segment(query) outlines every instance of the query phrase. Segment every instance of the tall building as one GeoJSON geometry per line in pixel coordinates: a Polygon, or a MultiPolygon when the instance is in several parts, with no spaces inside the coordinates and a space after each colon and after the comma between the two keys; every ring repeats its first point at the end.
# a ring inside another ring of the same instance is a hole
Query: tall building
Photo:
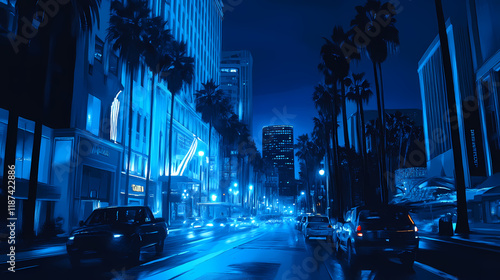
{"type": "MultiPolygon", "coordinates": [[[[436,36],[418,64],[418,68],[424,120],[424,130],[426,142],[426,154],[428,177],[454,177],[454,165],[450,125],[448,121],[448,103],[446,93],[446,88],[439,36],[436,36]]],[[[471,102],[475,102],[472,62],[472,56],[466,23],[455,17],[448,20],[446,24],[453,72],[455,96],[457,107],[462,109],[457,111],[458,122],[463,161],[463,167],[465,178],[465,184],[469,188],[476,184],[478,180],[485,176],[483,148],[481,141],[481,127],[479,121],[479,114],[478,110],[466,112],[471,102]]]]}
{"type": "Polygon", "coordinates": [[[481,127],[474,131],[477,138],[473,139],[472,144],[484,146],[484,151],[472,149],[473,155],[473,167],[485,165],[486,180],[477,187],[484,188],[494,188],[483,195],[474,197],[477,204],[472,207],[474,221],[489,223],[500,223],[500,196],[498,192],[500,181],[500,39],[498,35],[500,31],[500,2],[495,0],[467,0],[467,14],[472,53],[473,76],[475,81],[475,89],[479,106],[479,118],[481,127]]]}
{"type": "MultiPolygon", "coordinates": [[[[111,10],[110,1],[102,1],[99,10],[100,24],[94,23],[92,31],[73,35],[71,6],[60,6],[61,12],[50,19],[51,23],[27,45],[19,44],[20,53],[34,70],[32,75],[16,74],[15,84],[6,87],[6,91],[20,92],[24,95],[12,102],[0,104],[0,167],[4,167],[8,135],[17,135],[17,141],[14,145],[17,181],[16,204],[21,209],[27,201],[34,138],[39,125],[42,133],[35,218],[35,230],[38,234],[45,222],[60,217],[63,221],[63,230],[68,231],[87,217],[94,208],[115,205],[143,205],[146,197],[155,216],[166,216],[164,204],[167,191],[166,184],[168,177],[172,176],[171,203],[171,219],[197,214],[195,197],[204,202],[219,191],[219,147],[220,135],[214,130],[210,136],[208,125],[202,121],[194,106],[194,92],[201,87],[201,83],[211,79],[220,81],[220,59],[222,12],[222,1],[171,1],[149,0],[148,4],[153,16],[160,16],[166,20],[175,40],[186,42],[189,55],[195,58],[195,72],[193,84],[185,87],[175,97],[174,112],[169,112],[172,97],[165,82],[158,82],[153,89],[151,70],[142,62],[134,73],[125,72],[126,64],[119,52],[113,50],[106,38],[111,10]],[[172,141],[173,150],[172,165],[168,166],[169,122],[171,113],[174,119],[172,141]],[[211,157],[207,160],[209,137],[211,138],[211,157]],[[124,185],[128,168],[130,173],[128,186],[124,185]],[[129,123],[133,129],[129,144],[129,123]],[[149,172],[149,188],[146,188],[146,176],[149,172]],[[43,113],[40,104],[48,104],[43,113]],[[198,156],[198,151],[204,151],[204,156],[198,156]],[[205,183],[210,175],[210,187],[205,183]],[[130,161],[127,154],[130,148],[131,154],[130,161]],[[189,192],[189,198],[181,195],[189,192]],[[132,105],[128,99],[133,95],[132,105]],[[131,93],[128,85],[133,84],[131,93]]],[[[9,20],[0,20],[0,27],[15,34],[17,18],[32,17],[31,3],[20,3],[19,10],[6,9],[0,2],[0,14],[9,14],[9,20]]],[[[2,31],[0,42],[2,56],[15,50],[2,31]]],[[[23,72],[28,71],[6,61],[1,70],[9,67],[23,72]]],[[[9,84],[9,77],[2,75],[1,84],[9,84]]],[[[18,221],[22,225],[22,215],[18,221]]]]}
{"type": "Polygon", "coordinates": [[[498,35],[500,31],[500,18],[497,16],[500,11],[500,2],[493,0],[468,0],[468,6],[469,32],[472,49],[473,74],[479,102],[480,114],[482,137],[482,143],[484,147],[485,160],[486,164],[486,176],[492,176],[500,172],[500,66],[500,39],[498,35]]]}
{"type": "Polygon", "coordinates": [[[251,133],[252,129],[253,103],[252,81],[253,61],[251,53],[246,50],[241,51],[223,51],[221,57],[221,81],[220,86],[223,91],[228,94],[232,102],[234,111],[239,117],[240,121],[248,125],[249,130],[251,133]]]}
{"type": "Polygon", "coordinates": [[[279,178],[279,196],[296,196],[296,190],[294,166],[294,149],[293,126],[289,125],[275,125],[273,126],[267,126],[263,128],[262,136],[263,159],[274,164],[274,166],[278,168],[279,178]]]}

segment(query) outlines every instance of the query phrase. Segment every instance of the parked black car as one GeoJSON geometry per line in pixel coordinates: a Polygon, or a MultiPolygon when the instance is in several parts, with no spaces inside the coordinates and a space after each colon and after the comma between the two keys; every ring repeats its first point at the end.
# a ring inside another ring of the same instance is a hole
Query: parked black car
{"type": "Polygon", "coordinates": [[[362,257],[375,257],[380,256],[395,257],[399,257],[402,263],[410,269],[413,265],[419,245],[418,230],[408,211],[401,207],[391,206],[380,208],[356,207],[347,212],[345,216],[345,222],[337,233],[336,248],[339,255],[345,254],[347,260],[347,264],[351,267],[357,267],[359,258],[362,257]]]}
{"type": "Polygon", "coordinates": [[[102,208],[94,210],[85,222],[80,221],[80,227],[71,233],[66,244],[68,255],[73,266],[78,266],[82,258],[102,257],[106,260],[111,261],[120,256],[128,256],[130,260],[135,262],[139,260],[140,256],[140,251],[142,247],[156,246],[156,253],[162,253],[165,239],[168,234],[168,230],[164,219],[160,218],[155,219],[151,211],[148,207],[140,206],[127,206],[125,207],[112,207],[102,208]]]}

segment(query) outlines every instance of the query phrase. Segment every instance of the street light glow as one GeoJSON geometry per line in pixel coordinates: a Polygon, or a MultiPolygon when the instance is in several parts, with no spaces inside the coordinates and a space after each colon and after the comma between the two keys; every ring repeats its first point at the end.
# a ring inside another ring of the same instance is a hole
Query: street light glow
{"type": "Polygon", "coordinates": [[[215,194],[211,196],[213,202],[214,201],[215,202],[217,198],[217,196],[215,194]]]}
{"type": "Polygon", "coordinates": [[[253,185],[250,185],[249,188],[249,190],[252,190],[253,189],[253,185]]]}
{"type": "Polygon", "coordinates": [[[302,190],[301,195],[305,195],[305,192],[303,191],[302,190]]]}
{"type": "Polygon", "coordinates": [[[233,186],[236,187],[239,185],[236,183],[235,182],[233,186]]]}
{"type": "Polygon", "coordinates": [[[198,154],[198,156],[203,157],[204,155],[204,151],[199,151],[198,154]]]}
{"type": "Polygon", "coordinates": [[[319,175],[323,176],[325,173],[326,172],[322,169],[320,170],[319,171],[319,175]]]}

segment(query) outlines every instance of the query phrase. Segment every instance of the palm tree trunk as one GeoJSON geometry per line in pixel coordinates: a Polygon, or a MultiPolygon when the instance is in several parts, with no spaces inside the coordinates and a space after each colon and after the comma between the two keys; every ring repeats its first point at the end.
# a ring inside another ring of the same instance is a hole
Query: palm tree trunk
{"type": "Polygon", "coordinates": [[[144,206],[148,206],[149,192],[150,178],[151,174],[150,170],[151,170],[152,145],[153,123],[153,116],[155,91],[155,79],[156,75],[153,73],[152,87],[151,91],[150,112],[150,123],[149,125],[150,129],[149,133],[148,154],[147,167],[146,174],[145,195],[144,202],[144,206]]]}
{"type": "Polygon", "coordinates": [[[167,224],[170,225],[170,196],[171,190],[172,172],[173,168],[172,167],[172,163],[173,155],[172,151],[173,127],[173,119],[174,109],[175,97],[175,93],[171,93],[172,96],[170,112],[169,134],[169,154],[168,152],[169,159],[168,170],[167,191],[167,197],[166,208],[168,217],[167,218],[167,224]]]}
{"type": "Polygon", "coordinates": [[[385,125],[383,119],[383,111],[381,102],[382,102],[379,84],[377,69],[377,63],[373,61],[373,67],[376,87],[377,103],[378,117],[377,121],[378,127],[380,131],[380,137],[378,142],[379,150],[379,160],[380,190],[380,202],[385,204],[385,182],[384,184],[385,178],[385,145],[384,140],[385,125]]]}
{"type": "Polygon", "coordinates": [[[457,199],[457,222],[455,231],[456,233],[469,234],[470,230],[469,228],[467,207],[466,194],[465,177],[462,162],[462,149],[460,141],[460,137],[458,127],[457,111],[463,109],[458,107],[455,98],[454,86],[452,71],[452,66],[450,56],[449,45],[445,22],[441,0],[435,0],[436,7],[440,42],[441,42],[441,51],[443,62],[446,84],[450,85],[447,89],[448,113],[448,122],[450,123],[452,143],[454,159],[455,178],[457,199]]]}
{"type": "Polygon", "coordinates": [[[133,71],[130,65],[127,62],[127,73],[129,73],[129,115],[128,120],[129,118],[128,127],[128,150],[127,154],[128,156],[127,161],[128,161],[127,165],[125,183],[125,192],[124,205],[128,205],[129,192],[130,176],[131,161],[132,139],[132,133],[133,111],[133,106],[132,108],[133,100],[133,71]]]}
{"type": "MultiPolygon", "coordinates": [[[[208,143],[208,156],[209,160],[208,164],[207,181],[207,197],[210,198],[210,174],[211,156],[211,137],[212,127],[212,123],[210,120],[209,125],[209,133],[208,138],[209,136],[208,143]]],[[[215,215],[214,216],[215,218],[215,215]]]]}
{"type": "Polygon", "coordinates": [[[351,146],[350,145],[349,137],[348,132],[347,115],[346,108],[347,110],[346,104],[346,100],[345,85],[344,81],[341,82],[342,100],[342,112],[344,141],[345,147],[347,151],[349,151],[351,146]]]}
{"type": "MultiPolygon", "coordinates": [[[[382,156],[383,154],[382,161],[382,172],[383,178],[382,182],[383,192],[382,191],[383,197],[383,203],[386,204],[388,203],[388,186],[387,188],[388,179],[386,175],[387,174],[386,155],[386,130],[384,129],[381,132],[382,139],[381,144],[382,149],[381,152],[382,156]]],[[[381,122],[384,126],[385,127],[385,105],[384,96],[383,81],[382,74],[381,63],[378,63],[380,82],[380,94],[382,113],[382,117],[381,122]]]]}
{"type": "Polygon", "coordinates": [[[408,139],[406,145],[406,150],[404,156],[403,163],[403,167],[406,167],[406,161],[408,153],[409,147],[411,143],[411,141],[413,130],[413,126],[412,124],[409,134],[408,139]]]}
{"type": "MultiPolygon", "coordinates": [[[[9,112],[8,118],[7,137],[6,142],[5,157],[3,173],[3,194],[8,194],[9,170],[12,170],[8,167],[14,167],[15,169],[16,157],[17,136],[18,130],[18,123],[19,115],[15,109],[11,109],[9,112]]],[[[6,220],[8,211],[4,211],[8,208],[6,207],[0,211],[1,218],[6,220]]],[[[2,196],[3,199],[7,200],[6,196],[2,196]]]]}
{"type": "Polygon", "coordinates": [[[369,177],[370,175],[368,171],[367,153],[366,148],[366,136],[365,123],[364,112],[363,103],[361,100],[360,105],[360,117],[361,127],[362,153],[363,175],[364,175],[363,182],[363,196],[364,200],[368,205],[368,197],[372,197],[370,193],[369,185],[369,177]]]}
{"type": "Polygon", "coordinates": [[[42,121],[40,120],[35,123],[34,140],[33,147],[31,157],[31,165],[29,183],[28,198],[25,202],[23,209],[23,236],[27,239],[31,239],[35,237],[35,231],[34,227],[35,217],[36,200],[37,192],[38,181],[39,159],[40,151],[41,147],[42,129],[42,121]]]}

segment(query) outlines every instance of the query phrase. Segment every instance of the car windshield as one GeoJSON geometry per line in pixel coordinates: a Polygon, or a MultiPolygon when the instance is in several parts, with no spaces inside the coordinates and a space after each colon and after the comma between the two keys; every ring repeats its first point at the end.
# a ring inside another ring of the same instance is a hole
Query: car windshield
{"type": "Polygon", "coordinates": [[[316,217],[312,216],[308,218],[308,222],[313,222],[328,223],[329,221],[327,217],[316,217]]]}
{"type": "Polygon", "coordinates": [[[104,224],[125,223],[138,223],[144,220],[145,217],[143,209],[131,208],[117,208],[115,209],[107,209],[95,210],[90,216],[87,220],[85,224],[88,225],[100,225],[104,224]]]}
{"type": "Polygon", "coordinates": [[[386,227],[405,227],[413,225],[413,223],[407,211],[399,210],[364,210],[359,212],[359,224],[366,229],[382,229],[386,227]]]}

